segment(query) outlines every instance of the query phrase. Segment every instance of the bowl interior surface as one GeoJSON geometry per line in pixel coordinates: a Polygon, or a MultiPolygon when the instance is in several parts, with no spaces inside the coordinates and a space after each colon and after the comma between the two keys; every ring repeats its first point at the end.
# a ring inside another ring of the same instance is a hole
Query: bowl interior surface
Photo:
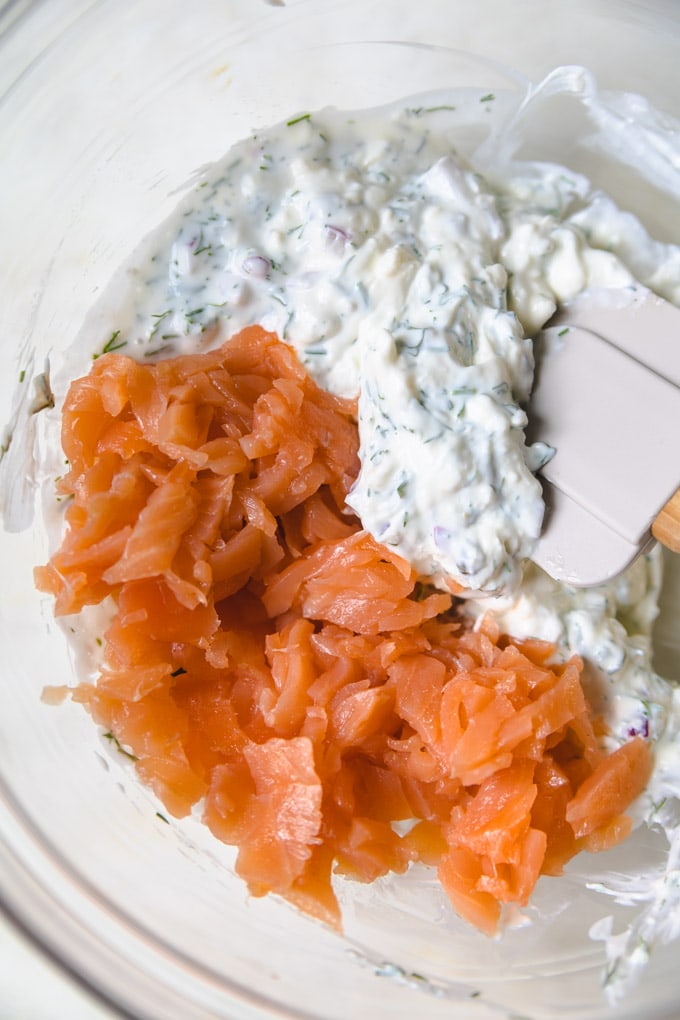
{"type": "MultiPolygon", "coordinates": [[[[41,702],[43,687],[71,682],[79,667],[47,600],[34,592],[31,569],[48,555],[45,530],[39,514],[26,528],[0,532],[0,635],[3,651],[0,690],[0,895],[5,907],[49,952],[120,1009],[140,1018],[306,1016],[328,1020],[382,1016],[436,1018],[667,1017],[680,997],[677,947],[659,948],[639,986],[614,1014],[601,995],[602,948],[587,938],[588,925],[610,911],[621,924],[631,913],[586,889],[580,860],[559,881],[541,880],[532,910],[539,923],[513,930],[500,942],[477,935],[446,912],[430,876],[420,872],[367,887],[341,886],[347,931],[343,939],[274,900],[252,900],[233,873],[234,852],[211,839],[197,819],[167,822],[158,803],[136,780],[129,762],[106,741],[77,706],[41,702]]],[[[591,2],[558,3],[422,0],[419,4],[354,0],[195,0],[189,14],[182,0],[144,0],[124,6],[114,0],[54,0],[0,8],[0,178],[4,191],[0,265],[1,418],[9,422],[20,386],[49,360],[55,371],[117,268],[149,230],[171,212],[195,173],[251,131],[301,111],[332,105],[360,110],[426,91],[483,89],[516,98],[558,64],[584,64],[603,88],[644,94],[659,109],[678,115],[677,64],[680,12],[673,3],[591,2]]],[[[562,119],[546,106],[526,143],[527,155],[578,163],[634,209],[662,240],[680,237],[680,200],[640,179],[630,167],[572,143],[582,126],[570,106],[562,119]]],[[[680,680],[680,565],[671,555],[656,634],[658,670],[680,680]]],[[[598,866],[624,870],[662,857],[663,844],[641,831],[598,866]]],[[[471,128],[463,143],[473,148],[483,137],[471,128]]],[[[19,473],[17,489],[31,485],[19,473]]]]}

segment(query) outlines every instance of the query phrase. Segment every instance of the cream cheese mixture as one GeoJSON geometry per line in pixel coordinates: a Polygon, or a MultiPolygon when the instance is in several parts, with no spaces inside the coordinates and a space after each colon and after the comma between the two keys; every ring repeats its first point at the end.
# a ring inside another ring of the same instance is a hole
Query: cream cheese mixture
{"type": "Polygon", "coordinates": [[[316,381],[345,397],[358,395],[362,469],[349,501],[367,528],[411,561],[420,574],[444,585],[449,577],[466,588],[493,591],[518,580],[518,562],[530,554],[540,532],[543,510],[541,488],[533,475],[547,451],[524,444],[525,414],[519,405],[530,393],[533,371],[531,342],[508,303],[508,275],[499,256],[510,234],[496,193],[479,174],[453,158],[451,137],[431,126],[427,111],[408,108],[385,116],[352,116],[328,111],[299,117],[237,145],[220,171],[200,184],[178,223],[170,245],[164,244],[136,277],[140,296],[135,323],[118,333],[113,343],[149,355],[193,349],[217,321],[228,332],[257,320],[294,346],[316,381]]]}
{"type": "MultiPolygon", "coordinates": [[[[362,467],[349,502],[371,534],[407,558],[422,576],[445,588],[450,579],[467,590],[491,593],[514,589],[541,531],[543,495],[534,474],[551,452],[540,444],[526,445],[524,430],[534,368],[531,338],[561,303],[589,287],[627,287],[635,278],[611,242],[623,248],[633,229],[631,218],[594,191],[583,177],[550,164],[478,169],[455,154],[455,132],[446,126],[447,103],[429,107],[408,105],[362,115],[326,111],[301,115],[241,142],[196,188],[174,221],[164,228],[146,263],[134,269],[135,302],[130,322],[122,320],[105,347],[145,358],[192,350],[257,321],[293,345],[318,383],[344,396],[358,396],[362,467]]],[[[663,262],[678,253],[656,252],[663,262]]]]}

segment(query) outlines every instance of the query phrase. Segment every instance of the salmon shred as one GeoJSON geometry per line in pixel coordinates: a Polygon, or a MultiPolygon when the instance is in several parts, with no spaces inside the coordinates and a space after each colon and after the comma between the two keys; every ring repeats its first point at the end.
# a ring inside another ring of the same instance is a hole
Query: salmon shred
{"type": "Polygon", "coordinates": [[[626,836],[631,826],[624,812],[644,787],[651,767],[650,746],[638,737],[609,756],[601,750],[581,684],[581,661],[559,662],[553,645],[503,636],[488,616],[474,627],[456,612],[454,596],[425,588],[407,563],[366,533],[344,504],[359,467],[355,402],[334,397],[314,384],[289,346],[255,326],[211,352],[144,365],[112,352],[96,360],[89,374],[71,385],[63,411],[63,445],[70,467],[58,490],[68,501],[64,539],[47,565],[36,569],[36,586],[54,597],[57,615],[73,614],[108,597],[116,609],[104,639],[105,655],[97,683],[80,685],[71,693],[135,760],[135,768],[172,814],[180,818],[201,803],[204,822],[217,838],[238,847],[236,868],[254,896],[276,893],[327,924],[342,927],[332,879],[337,873],[366,883],[419,862],[435,868],[457,913],[489,935],[498,931],[506,904],[526,905],[540,874],[557,875],[577,851],[606,849],[626,836]]]}

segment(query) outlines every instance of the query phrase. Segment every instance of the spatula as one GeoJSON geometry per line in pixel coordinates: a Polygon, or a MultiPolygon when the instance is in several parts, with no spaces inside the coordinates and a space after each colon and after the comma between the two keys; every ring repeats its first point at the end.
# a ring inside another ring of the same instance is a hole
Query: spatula
{"type": "Polygon", "coordinates": [[[555,449],[554,457],[541,469],[546,501],[545,526],[533,559],[552,576],[575,586],[593,585],[613,578],[656,541],[680,553],[680,311],[639,284],[623,290],[593,289],[563,308],[536,340],[536,380],[529,407],[529,441],[541,440],[555,449]]]}

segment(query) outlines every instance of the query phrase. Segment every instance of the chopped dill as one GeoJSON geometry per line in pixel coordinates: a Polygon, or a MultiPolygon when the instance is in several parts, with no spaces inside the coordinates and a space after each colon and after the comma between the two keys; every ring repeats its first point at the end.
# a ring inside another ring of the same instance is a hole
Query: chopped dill
{"type": "Polygon", "coordinates": [[[121,754],[133,761],[137,761],[138,760],[137,756],[125,749],[120,743],[116,736],[110,731],[108,731],[103,734],[103,738],[112,743],[121,754]]]}
{"type": "MultiPolygon", "coordinates": [[[[145,352],[144,357],[147,358],[151,358],[171,350],[171,344],[165,343],[160,346],[153,349],[145,352]]],[[[166,335],[168,339],[174,335],[166,335]]]]}
{"type": "Polygon", "coordinates": [[[120,330],[115,330],[100,352],[93,354],[93,360],[95,360],[102,355],[116,351],[126,346],[127,342],[128,341],[119,339],[120,337],[120,330]]]}
{"type": "Polygon", "coordinates": [[[287,126],[293,126],[297,124],[311,119],[311,113],[305,113],[289,120],[286,123],[287,126]]]}

